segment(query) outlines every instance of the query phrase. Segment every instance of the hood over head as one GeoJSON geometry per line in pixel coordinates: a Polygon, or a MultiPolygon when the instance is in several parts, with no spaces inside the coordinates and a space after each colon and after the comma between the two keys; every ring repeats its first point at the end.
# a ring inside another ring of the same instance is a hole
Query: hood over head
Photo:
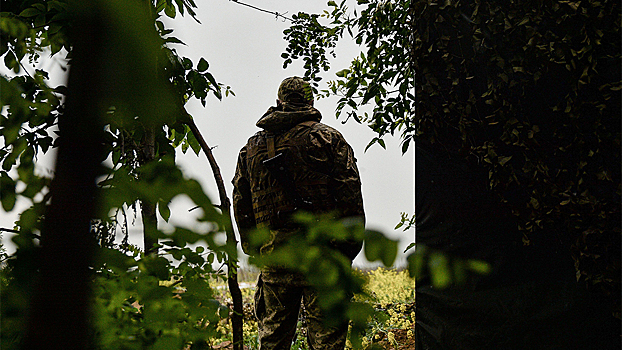
{"type": "Polygon", "coordinates": [[[270,107],[266,113],[262,116],[256,124],[259,127],[267,131],[276,133],[285,131],[305,121],[321,121],[322,117],[319,111],[312,106],[307,104],[303,105],[284,102],[278,107],[270,107]]]}
{"type": "Polygon", "coordinates": [[[309,83],[302,78],[296,76],[290,77],[283,80],[279,87],[277,95],[278,99],[282,102],[289,102],[308,103],[313,101],[313,92],[311,87],[309,83]]]}

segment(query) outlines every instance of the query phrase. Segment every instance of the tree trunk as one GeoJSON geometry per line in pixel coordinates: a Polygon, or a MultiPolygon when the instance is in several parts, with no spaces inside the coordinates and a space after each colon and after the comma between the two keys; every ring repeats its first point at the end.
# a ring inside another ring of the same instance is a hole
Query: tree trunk
{"type": "MultiPolygon", "coordinates": [[[[157,253],[157,248],[153,248],[158,242],[156,234],[157,228],[156,204],[143,199],[141,202],[141,212],[143,223],[143,241],[145,254],[153,253],[157,253]]],[[[145,134],[141,144],[141,150],[143,154],[142,163],[141,165],[147,164],[155,159],[155,127],[152,125],[145,125],[145,134]]],[[[153,5],[151,0],[146,0],[145,3],[149,11],[151,16],[153,16],[153,5]]],[[[156,68],[152,74],[158,74],[158,68],[157,57],[156,59],[156,68]]]]}
{"type": "MultiPolygon", "coordinates": [[[[157,228],[156,203],[152,203],[144,199],[141,202],[141,211],[143,223],[143,235],[144,250],[145,254],[153,253],[157,253],[157,248],[153,248],[158,242],[156,234],[157,228]]],[[[142,160],[143,165],[155,160],[155,130],[153,125],[145,125],[145,134],[141,146],[141,150],[143,155],[142,160]]]]}
{"type": "Polygon", "coordinates": [[[90,231],[90,222],[95,213],[96,180],[103,152],[103,128],[99,119],[101,79],[103,48],[101,44],[105,36],[104,27],[97,15],[91,12],[87,19],[81,16],[75,26],[81,29],[74,31],[74,43],[73,56],[68,83],[68,90],[65,113],[59,117],[60,138],[55,168],[55,175],[50,187],[52,201],[47,210],[41,234],[41,247],[40,276],[31,303],[30,313],[22,345],[22,349],[87,349],[91,347],[91,328],[89,320],[90,276],[89,266],[92,260],[94,241],[90,231]]]}

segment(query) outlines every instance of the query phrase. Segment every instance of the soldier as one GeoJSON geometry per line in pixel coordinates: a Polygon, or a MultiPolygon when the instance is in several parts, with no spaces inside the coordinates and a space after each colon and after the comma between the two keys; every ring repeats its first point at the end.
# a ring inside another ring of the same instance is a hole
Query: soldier
{"type": "MultiPolygon", "coordinates": [[[[300,232],[300,228],[291,221],[291,213],[300,209],[314,213],[335,212],[339,218],[358,217],[364,222],[364,214],[360,178],[352,149],[338,131],[320,122],[322,117],[319,111],[313,107],[313,96],[309,84],[299,77],[291,77],[284,80],[279,87],[276,107],[270,107],[255,125],[263,129],[250,138],[239,154],[234,182],[233,206],[243,249],[249,255],[269,253],[293,235],[300,232]],[[248,237],[256,227],[270,229],[270,241],[253,251],[248,237]],[[278,158],[279,169],[271,171],[269,164],[278,158]]],[[[307,338],[310,349],[344,349],[347,331],[347,323],[338,327],[328,328],[323,325],[316,294],[301,274],[279,267],[262,267],[255,296],[255,313],[258,320],[260,350],[273,349],[290,349],[295,334],[301,299],[307,313],[307,338]]],[[[358,254],[362,246],[362,242],[349,242],[339,245],[339,250],[351,260],[358,254]]]]}

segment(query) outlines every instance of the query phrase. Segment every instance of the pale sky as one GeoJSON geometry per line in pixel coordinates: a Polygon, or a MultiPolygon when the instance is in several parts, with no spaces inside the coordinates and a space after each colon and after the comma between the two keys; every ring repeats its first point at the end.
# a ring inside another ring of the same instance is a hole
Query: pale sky
{"type": "MultiPolygon", "coordinates": [[[[232,183],[238,151],[258,129],[254,124],[269,106],[274,105],[279,84],[286,77],[304,74],[302,61],[295,62],[284,70],[281,55],[287,45],[283,38],[283,32],[290,24],[268,14],[225,0],[197,1],[197,16],[201,25],[187,16],[168,21],[167,26],[175,30],[173,34],[187,45],[174,45],[180,55],[188,57],[196,64],[201,56],[211,64],[209,70],[218,82],[231,86],[236,95],[227,97],[220,101],[209,95],[205,108],[196,99],[188,103],[187,108],[207,142],[212,147],[230,198],[232,191],[232,183]]],[[[378,230],[393,238],[400,239],[400,253],[413,241],[415,233],[392,230],[400,219],[400,212],[412,214],[414,195],[412,151],[402,156],[399,137],[386,139],[387,151],[376,145],[364,152],[365,147],[375,135],[367,126],[351,121],[345,124],[335,118],[336,98],[316,100],[315,105],[323,115],[323,122],[338,129],[354,149],[361,176],[368,228],[378,230]]],[[[218,195],[212,172],[204,155],[197,156],[190,150],[185,155],[178,151],[178,163],[186,175],[201,182],[206,192],[214,202],[218,202],[218,195]]],[[[291,15],[300,11],[320,13],[325,7],[325,2],[319,1],[247,0],[249,4],[268,10],[291,15]]],[[[335,78],[335,72],[348,67],[350,60],[361,50],[347,36],[338,43],[336,59],[332,60],[332,70],[321,75],[324,79],[320,84],[320,89],[326,88],[326,81],[335,78]]],[[[187,211],[193,204],[181,199],[173,202],[171,222],[184,226],[191,214],[187,211]]],[[[12,227],[19,209],[0,217],[0,227],[12,227]]],[[[43,68],[61,73],[52,62],[43,62],[43,68]]],[[[358,266],[368,266],[361,253],[354,263],[358,266]]],[[[139,235],[130,236],[131,243],[142,245],[139,235]]],[[[3,241],[10,250],[10,234],[4,233],[3,241]]],[[[39,162],[42,168],[51,167],[51,159],[39,162]]],[[[135,227],[131,232],[140,232],[140,227],[135,227]]],[[[356,1],[348,1],[351,7],[356,5],[356,1]]],[[[64,77],[55,74],[61,83],[64,77]]],[[[398,264],[404,264],[402,256],[398,264]]]]}

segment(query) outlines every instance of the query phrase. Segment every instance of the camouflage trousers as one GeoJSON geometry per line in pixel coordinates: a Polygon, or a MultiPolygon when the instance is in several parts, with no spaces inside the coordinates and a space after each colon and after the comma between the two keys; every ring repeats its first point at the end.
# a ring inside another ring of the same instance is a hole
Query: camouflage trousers
{"type": "Polygon", "coordinates": [[[296,328],[302,300],[306,312],[307,334],[307,340],[310,350],[344,350],[348,327],[347,323],[340,327],[327,328],[322,323],[322,316],[316,294],[309,286],[303,286],[264,282],[260,276],[257,283],[257,289],[255,295],[255,313],[258,323],[259,350],[289,350],[296,333],[296,328]]]}

